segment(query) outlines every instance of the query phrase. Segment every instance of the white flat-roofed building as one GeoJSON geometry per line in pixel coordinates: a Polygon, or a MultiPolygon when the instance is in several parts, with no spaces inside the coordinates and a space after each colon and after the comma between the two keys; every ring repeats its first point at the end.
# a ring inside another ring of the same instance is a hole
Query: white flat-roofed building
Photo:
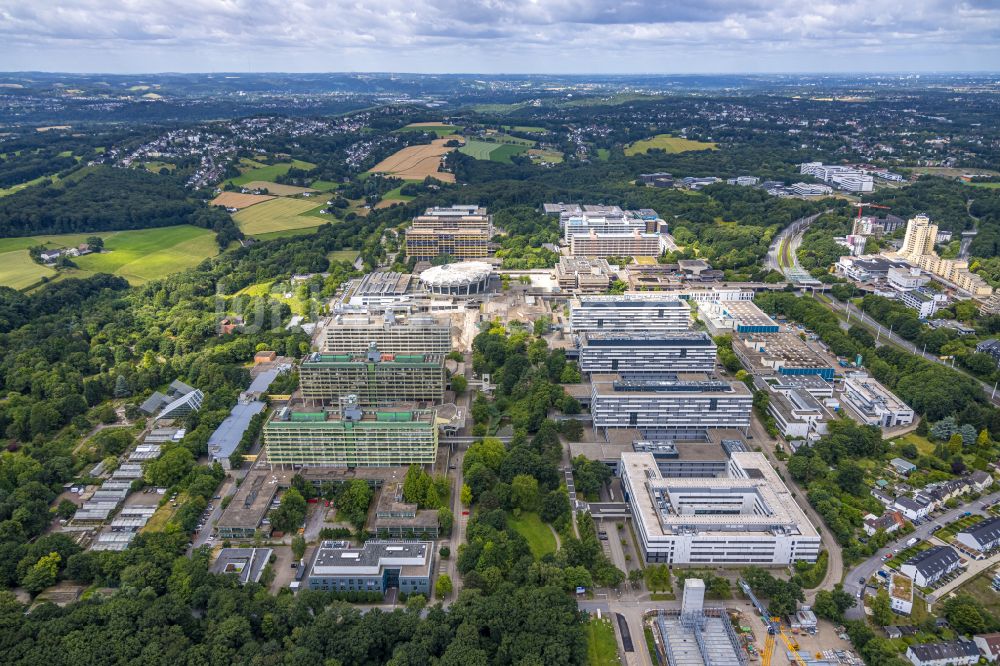
{"type": "Polygon", "coordinates": [[[370,540],[360,547],[354,547],[346,542],[323,541],[316,551],[308,578],[308,585],[311,590],[338,591],[384,592],[391,587],[397,587],[401,593],[429,595],[433,559],[433,543],[428,541],[392,541],[370,540]]]}
{"type": "Polygon", "coordinates": [[[398,316],[389,311],[384,315],[337,315],[327,322],[321,334],[320,343],[321,351],[331,353],[354,353],[367,350],[373,341],[382,352],[396,354],[430,353],[444,355],[451,351],[451,328],[449,322],[429,316],[398,316]]]}
{"type": "Polygon", "coordinates": [[[836,186],[842,190],[854,192],[871,192],[873,188],[874,177],[863,170],[852,166],[836,165],[825,165],[819,161],[800,164],[800,173],[814,176],[825,182],[836,186]]]}
{"type": "Polygon", "coordinates": [[[779,332],[780,328],[777,323],[750,300],[718,300],[699,303],[698,316],[704,322],[711,333],[717,335],[731,333],[759,333],[766,334],[779,332]]]}
{"type": "Polygon", "coordinates": [[[818,558],[821,538],[763,454],[735,452],[730,457],[727,476],[716,478],[666,478],[662,476],[657,462],[651,453],[623,453],[620,465],[623,493],[635,522],[636,531],[646,563],[713,565],[785,565],[800,561],[813,562],[818,558]]]}
{"type": "Polygon", "coordinates": [[[827,433],[827,423],[832,417],[828,410],[815,398],[805,390],[793,390],[773,391],[769,393],[768,413],[772,415],[779,430],[786,439],[798,438],[803,439],[809,439],[827,433]]]}
{"type": "Polygon", "coordinates": [[[570,254],[574,256],[596,257],[639,256],[653,257],[658,256],[666,249],[666,238],[662,234],[637,230],[601,233],[592,230],[588,232],[574,234],[569,242],[570,254]]]}
{"type": "Polygon", "coordinates": [[[672,333],[648,333],[640,331],[616,333],[588,333],[581,336],[579,365],[581,371],[589,375],[622,372],[637,374],[650,374],[668,372],[712,372],[715,366],[717,347],[709,335],[700,331],[688,331],[672,333]]]}
{"type": "Polygon", "coordinates": [[[593,375],[591,379],[591,414],[595,431],[630,428],[663,432],[675,439],[699,439],[709,429],[731,429],[746,432],[750,425],[753,396],[742,381],[729,381],[701,373],[679,375],[667,373],[662,375],[593,375]]]}
{"type": "Polygon", "coordinates": [[[629,331],[668,332],[687,331],[691,325],[690,305],[675,295],[648,293],[611,296],[605,295],[582,295],[572,304],[570,321],[573,332],[625,332],[629,331]]]}
{"type": "Polygon", "coordinates": [[[889,593],[891,606],[892,610],[898,613],[908,615],[912,612],[913,598],[913,580],[907,576],[897,573],[893,573],[890,579],[889,593]]]}
{"type": "Polygon", "coordinates": [[[873,378],[862,372],[848,373],[844,383],[843,398],[865,424],[889,428],[911,424],[915,411],[873,378]]]}

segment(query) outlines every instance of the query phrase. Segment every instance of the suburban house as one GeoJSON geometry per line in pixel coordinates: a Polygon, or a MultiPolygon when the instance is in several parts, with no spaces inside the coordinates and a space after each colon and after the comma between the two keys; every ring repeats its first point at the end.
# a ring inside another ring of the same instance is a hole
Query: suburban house
{"type": "Polygon", "coordinates": [[[901,566],[900,571],[911,578],[920,587],[927,587],[932,585],[948,574],[959,568],[961,561],[956,551],[950,546],[935,546],[918,553],[909,559],[901,566]]]}
{"type": "Polygon", "coordinates": [[[895,500],[894,498],[882,491],[877,489],[873,489],[870,494],[877,499],[883,504],[887,507],[891,507],[895,500]]]}
{"type": "Polygon", "coordinates": [[[985,471],[981,470],[976,470],[971,474],[970,479],[971,482],[976,491],[981,493],[992,486],[994,482],[992,475],[985,471]]]}
{"type": "Polygon", "coordinates": [[[908,648],[905,655],[915,666],[945,666],[949,664],[956,666],[970,665],[979,662],[979,649],[975,642],[962,640],[956,640],[913,645],[908,648]]]}
{"type": "Polygon", "coordinates": [[[984,520],[956,534],[956,539],[965,546],[980,552],[988,551],[1000,546],[1000,517],[992,517],[984,520]]]}
{"type": "Polygon", "coordinates": [[[894,499],[894,508],[902,513],[908,519],[912,521],[921,518],[926,517],[930,511],[930,506],[919,502],[912,498],[904,496],[894,499]]]}
{"type": "Polygon", "coordinates": [[[981,634],[974,637],[974,642],[977,646],[982,656],[990,662],[995,663],[1000,659],[1000,633],[991,633],[987,634],[981,634]]]}
{"type": "Polygon", "coordinates": [[[907,576],[896,573],[891,575],[889,590],[891,609],[899,614],[909,615],[912,611],[913,601],[913,580],[907,576]]]}
{"type": "Polygon", "coordinates": [[[880,529],[884,530],[887,534],[895,532],[904,526],[905,522],[903,515],[897,511],[887,511],[881,516],[877,517],[873,514],[869,514],[864,517],[863,526],[867,535],[872,536],[880,529]]]}

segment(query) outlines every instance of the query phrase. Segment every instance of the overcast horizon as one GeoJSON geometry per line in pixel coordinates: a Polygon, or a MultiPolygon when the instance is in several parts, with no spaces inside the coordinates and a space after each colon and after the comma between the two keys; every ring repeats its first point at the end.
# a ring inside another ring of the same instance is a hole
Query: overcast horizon
{"type": "Polygon", "coordinates": [[[117,74],[188,73],[355,73],[612,75],[617,74],[849,74],[982,73],[1000,71],[1000,0],[927,0],[906,4],[893,0],[857,0],[811,3],[787,0],[705,0],[695,7],[648,0],[385,0],[367,5],[339,0],[324,2],[313,0],[64,0],[56,7],[16,0],[0,0],[0,37],[7,46],[0,55],[0,70],[117,74]]]}

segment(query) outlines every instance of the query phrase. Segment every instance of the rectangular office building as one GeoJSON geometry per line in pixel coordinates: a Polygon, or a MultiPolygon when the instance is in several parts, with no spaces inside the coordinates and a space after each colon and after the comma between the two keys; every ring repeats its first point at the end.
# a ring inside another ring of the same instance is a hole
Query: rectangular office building
{"type": "Polygon", "coordinates": [[[704,439],[707,429],[734,429],[746,433],[750,423],[753,397],[746,385],[739,381],[730,382],[703,374],[688,375],[665,374],[660,376],[592,375],[591,412],[595,430],[631,428],[661,432],[673,439],[704,439]]]}
{"type": "Polygon", "coordinates": [[[603,258],[607,257],[636,256],[654,257],[659,255],[666,249],[665,238],[661,234],[636,231],[624,233],[598,233],[592,230],[588,233],[574,235],[570,241],[570,255],[577,256],[603,258]]]}
{"type": "Polygon", "coordinates": [[[843,392],[844,399],[865,424],[889,428],[911,424],[915,415],[914,410],[876,380],[863,372],[849,373],[844,383],[843,392]]]}
{"type": "Polygon", "coordinates": [[[710,565],[787,565],[798,561],[815,562],[819,553],[821,537],[764,456],[760,453],[734,452],[730,457],[726,476],[710,478],[666,478],[651,453],[622,453],[621,468],[622,488],[625,500],[635,521],[636,532],[645,561],[651,563],[710,565]]]}
{"type": "Polygon", "coordinates": [[[606,295],[581,295],[571,306],[571,326],[574,333],[593,332],[626,332],[630,331],[667,332],[688,331],[691,323],[690,305],[675,295],[650,293],[612,296],[606,295]]]}
{"type": "Polygon", "coordinates": [[[287,407],[278,411],[264,426],[263,437],[268,462],[273,465],[328,467],[379,467],[416,464],[430,464],[434,462],[438,444],[438,430],[435,410],[381,411],[363,411],[347,399],[339,411],[300,411],[287,407]]]}
{"type": "Polygon", "coordinates": [[[598,332],[584,334],[581,338],[579,361],[581,371],[590,375],[622,372],[634,374],[661,374],[665,372],[712,372],[715,365],[717,348],[710,335],[701,331],[690,331],[671,333],[634,332],[598,332]]]}
{"type": "Polygon", "coordinates": [[[306,357],[300,365],[300,383],[302,398],[312,403],[324,403],[337,400],[348,395],[356,395],[362,407],[373,407],[404,403],[427,402],[442,402],[445,386],[444,356],[440,354],[401,354],[381,353],[374,344],[367,354],[331,354],[315,352],[306,357]]]}
{"type": "Polygon", "coordinates": [[[398,588],[400,593],[429,595],[433,558],[433,543],[426,541],[391,541],[369,540],[361,548],[353,547],[347,542],[324,541],[316,551],[308,578],[308,589],[341,592],[385,592],[391,588],[398,588]]]}
{"type": "Polygon", "coordinates": [[[413,218],[411,225],[405,231],[406,254],[420,261],[429,261],[440,255],[449,255],[461,260],[483,258],[489,256],[489,243],[494,233],[491,216],[487,214],[486,209],[475,206],[456,205],[448,208],[428,208],[423,215],[413,218]]]}
{"type": "Polygon", "coordinates": [[[448,322],[428,316],[398,316],[389,311],[384,315],[338,315],[327,322],[320,339],[321,350],[327,353],[352,354],[366,350],[374,343],[381,352],[393,354],[436,354],[445,355],[451,351],[451,328],[448,322]]]}

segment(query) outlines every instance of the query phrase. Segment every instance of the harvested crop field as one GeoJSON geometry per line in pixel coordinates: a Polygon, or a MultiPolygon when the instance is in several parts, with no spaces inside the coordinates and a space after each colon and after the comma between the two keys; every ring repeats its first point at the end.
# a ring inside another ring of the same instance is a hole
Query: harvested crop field
{"type": "Polygon", "coordinates": [[[243,209],[253,205],[267,201],[275,198],[274,196],[266,195],[243,194],[238,192],[223,192],[210,202],[211,205],[222,206],[229,208],[243,209]]]}
{"type": "Polygon", "coordinates": [[[450,183],[455,182],[454,174],[439,171],[442,156],[456,148],[444,146],[449,139],[440,138],[435,140],[430,144],[411,146],[404,148],[385,159],[370,170],[374,172],[380,172],[407,180],[422,180],[429,176],[441,181],[450,183]]]}
{"type": "Polygon", "coordinates": [[[679,137],[674,137],[668,134],[661,134],[653,137],[635,142],[627,146],[624,151],[626,156],[631,156],[644,153],[651,149],[660,149],[667,153],[678,153],[702,150],[717,150],[716,143],[702,142],[679,137]]]}
{"type": "Polygon", "coordinates": [[[294,196],[306,193],[312,193],[317,191],[313,189],[281,184],[269,181],[251,181],[243,185],[246,189],[266,189],[270,195],[285,196],[294,196]]]}
{"type": "Polygon", "coordinates": [[[238,212],[233,217],[240,229],[247,235],[256,235],[318,226],[333,220],[333,216],[314,216],[306,213],[325,207],[313,200],[308,200],[285,198],[277,198],[238,212]]]}

